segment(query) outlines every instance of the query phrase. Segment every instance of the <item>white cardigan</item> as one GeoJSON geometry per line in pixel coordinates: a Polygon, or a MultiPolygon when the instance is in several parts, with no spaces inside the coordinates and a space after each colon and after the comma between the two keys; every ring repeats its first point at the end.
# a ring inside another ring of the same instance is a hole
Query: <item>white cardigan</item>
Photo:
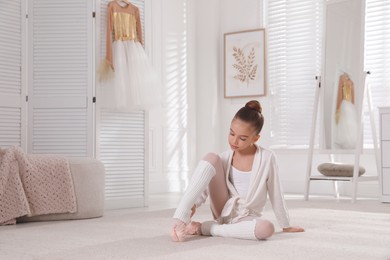
{"type": "MultiPolygon", "coordinates": [[[[247,216],[260,217],[267,201],[267,193],[268,195],[278,222],[282,228],[290,227],[288,213],[285,204],[281,185],[278,174],[278,167],[276,161],[275,155],[272,151],[256,145],[257,148],[252,167],[251,177],[246,198],[241,198],[230,180],[229,175],[233,153],[231,150],[224,152],[219,155],[223,163],[223,169],[225,174],[227,186],[231,197],[224,206],[221,216],[217,221],[222,224],[237,222],[239,219],[247,216]]],[[[205,200],[207,195],[203,194],[197,204],[197,206],[205,200]]]]}

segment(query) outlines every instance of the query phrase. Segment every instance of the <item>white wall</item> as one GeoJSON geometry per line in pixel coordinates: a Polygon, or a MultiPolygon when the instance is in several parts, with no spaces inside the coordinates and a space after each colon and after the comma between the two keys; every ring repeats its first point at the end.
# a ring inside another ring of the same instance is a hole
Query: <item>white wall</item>
{"type": "Polygon", "coordinates": [[[195,39],[196,43],[195,47],[196,55],[196,99],[197,103],[196,116],[196,143],[197,151],[196,155],[198,160],[205,154],[212,151],[217,153],[220,149],[220,139],[219,139],[221,116],[219,95],[221,95],[221,91],[219,87],[221,84],[219,75],[220,61],[220,32],[219,23],[220,1],[216,0],[196,0],[194,11],[196,16],[195,23],[196,35],[195,39]]]}
{"type": "MultiPolygon", "coordinates": [[[[207,151],[221,151],[228,149],[227,138],[228,131],[231,120],[237,110],[243,106],[249,99],[247,98],[227,99],[223,98],[223,37],[224,33],[259,28],[263,27],[262,6],[259,0],[196,0],[196,18],[197,58],[196,62],[197,90],[197,119],[196,123],[197,139],[197,158],[200,159],[207,151]]],[[[308,150],[275,150],[278,158],[281,179],[285,192],[289,192],[303,194],[304,190],[308,150]]],[[[255,98],[262,104],[265,123],[259,144],[267,148],[271,146],[270,140],[268,119],[270,115],[269,96],[255,98]]],[[[379,193],[379,187],[377,182],[370,183],[360,183],[358,187],[358,195],[377,197],[379,193]]],[[[311,194],[333,194],[333,183],[322,181],[311,184],[311,194]]],[[[366,168],[369,175],[375,174],[376,168],[373,153],[368,153],[361,156],[361,164],[366,168]]],[[[317,154],[314,158],[313,167],[329,160],[328,156],[317,154]]],[[[349,194],[351,184],[340,185],[341,194],[349,194]]]]}
{"type": "Polygon", "coordinates": [[[188,177],[195,164],[195,151],[196,147],[195,136],[195,109],[194,58],[194,45],[193,12],[189,12],[192,3],[187,0],[148,0],[147,4],[151,19],[151,49],[149,53],[154,67],[160,76],[162,84],[162,106],[150,111],[149,170],[149,193],[172,192],[182,192],[188,183],[188,177]]]}
{"type": "MultiPolygon", "coordinates": [[[[224,41],[224,33],[260,28],[263,26],[261,14],[262,7],[259,0],[196,0],[196,10],[198,19],[196,19],[197,51],[196,71],[197,79],[197,156],[199,160],[206,152],[211,151],[220,152],[228,149],[227,136],[232,117],[249,99],[247,98],[238,98],[224,99],[224,84],[223,65],[224,55],[223,51],[224,41]]],[[[265,119],[267,119],[269,114],[269,103],[267,97],[254,97],[262,103],[265,119]]],[[[265,146],[269,145],[269,129],[266,122],[261,135],[261,144],[265,146]]]]}
{"type": "MultiPolygon", "coordinates": [[[[219,152],[228,148],[227,141],[227,137],[231,119],[235,113],[248,99],[239,98],[235,99],[224,99],[223,63],[224,55],[223,51],[224,37],[224,33],[259,28],[261,27],[260,4],[258,0],[247,0],[243,1],[233,0],[214,0],[210,1],[204,0],[196,0],[196,10],[197,17],[196,21],[197,49],[196,73],[197,77],[197,156],[198,160],[206,153],[210,151],[219,152]]],[[[265,104],[264,98],[260,98],[261,103],[265,104]]]]}
{"type": "MultiPolygon", "coordinates": [[[[165,81],[169,78],[165,59],[168,50],[164,47],[164,43],[169,35],[186,30],[187,78],[186,78],[188,110],[186,113],[189,119],[189,123],[185,129],[188,134],[186,138],[188,144],[186,162],[188,169],[175,169],[167,167],[166,158],[159,153],[165,153],[164,143],[158,143],[160,139],[165,141],[164,130],[171,127],[163,115],[167,113],[168,106],[163,107],[161,111],[151,111],[151,131],[156,131],[153,138],[157,143],[150,151],[159,159],[151,160],[155,165],[151,172],[150,181],[150,193],[177,191],[182,191],[186,184],[196,163],[200,159],[208,152],[221,152],[228,148],[227,138],[230,122],[236,111],[244,105],[248,98],[225,99],[223,95],[224,90],[223,73],[223,47],[224,33],[259,28],[263,27],[262,7],[259,0],[153,0],[153,40],[154,60],[165,81]],[[183,3],[186,7],[184,13],[183,3]]],[[[306,150],[275,150],[278,157],[281,179],[285,192],[290,192],[303,194],[307,159],[308,154],[306,150]]],[[[255,97],[262,104],[265,123],[259,143],[265,147],[270,147],[269,125],[266,120],[270,117],[269,93],[264,97],[255,97]]],[[[359,185],[359,195],[370,196],[378,196],[378,183],[364,183],[359,185]]],[[[332,193],[332,185],[326,181],[312,184],[312,193],[332,193]]],[[[375,171],[374,159],[372,154],[362,156],[362,164],[369,170],[375,171]]],[[[314,165],[328,160],[325,155],[316,155],[314,165]]],[[[350,185],[346,185],[341,191],[348,191],[350,185]]]]}

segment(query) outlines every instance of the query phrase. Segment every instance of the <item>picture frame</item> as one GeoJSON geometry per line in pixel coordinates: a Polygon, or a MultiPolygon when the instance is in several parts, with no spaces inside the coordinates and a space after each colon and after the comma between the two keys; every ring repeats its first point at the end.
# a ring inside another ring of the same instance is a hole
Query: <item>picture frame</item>
{"type": "Polygon", "coordinates": [[[243,97],[262,96],[266,96],[266,62],[265,29],[263,28],[250,30],[226,33],[224,35],[224,98],[230,98],[243,97]]]}

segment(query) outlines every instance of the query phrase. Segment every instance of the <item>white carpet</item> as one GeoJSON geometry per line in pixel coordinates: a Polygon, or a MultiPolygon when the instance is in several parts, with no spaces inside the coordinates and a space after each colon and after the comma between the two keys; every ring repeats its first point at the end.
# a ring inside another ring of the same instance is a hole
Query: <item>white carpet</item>
{"type": "MultiPolygon", "coordinates": [[[[86,220],[28,223],[12,226],[0,227],[0,259],[145,259],[318,259],[390,259],[390,205],[371,200],[365,200],[352,204],[348,201],[314,199],[306,202],[299,199],[287,201],[291,219],[293,224],[304,227],[307,231],[303,233],[285,233],[277,232],[273,237],[266,241],[251,241],[212,237],[196,237],[187,242],[179,243],[171,242],[168,234],[174,209],[146,212],[110,211],[103,218],[86,220]]],[[[207,205],[203,206],[196,215],[195,220],[207,220],[211,218],[207,205]]],[[[267,207],[265,217],[276,223],[272,211],[267,207]]]]}

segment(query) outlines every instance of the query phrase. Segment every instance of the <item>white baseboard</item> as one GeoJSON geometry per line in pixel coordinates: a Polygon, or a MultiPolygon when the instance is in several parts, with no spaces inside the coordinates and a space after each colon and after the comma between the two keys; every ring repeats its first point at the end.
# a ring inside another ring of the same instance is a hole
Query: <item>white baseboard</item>
{"type": "Polygon", "coordinates": [[[165,193],[170,192],[169,189],[169,185],[168,181],[157,181],[153,182],[149,182],[149,194],[165,193]]]}
{"type": "Polygon", "coordinates": [[[168,180],[164,181],[160,180],[161,181],[150,181],[149,184],[149,194],[163,193],[178,192],[184,192],[185,188],[186,188],[186,184],[184,181],[180,180],[168,180]]]}
{"type": "MultiPolygon", "coordinates": [[[[167,180],[165,181],[151,181],[149,184],[149,193],[152,194],[174,192],[183,192],[184,183],[179,180],[173,180],[169,181],[167,180]]],[[[358,185],[358,197],[367,198],[379,198],[379,184],[376,182],[359,182],[358,185]]],[[[334,194],[333,183],[329,181],[312,181],[310,185],[310,194],[317,195],[328,195],[333,196],[334,194]]],[[[304,195],[305,185],[304,181],[282,181],[282,186],[285,193],[300,194],[304,195]]],[[[351,182],[343,182],[339,184],[339,191],[341,196],[351,196],[352,186],[351,182]]]]}

